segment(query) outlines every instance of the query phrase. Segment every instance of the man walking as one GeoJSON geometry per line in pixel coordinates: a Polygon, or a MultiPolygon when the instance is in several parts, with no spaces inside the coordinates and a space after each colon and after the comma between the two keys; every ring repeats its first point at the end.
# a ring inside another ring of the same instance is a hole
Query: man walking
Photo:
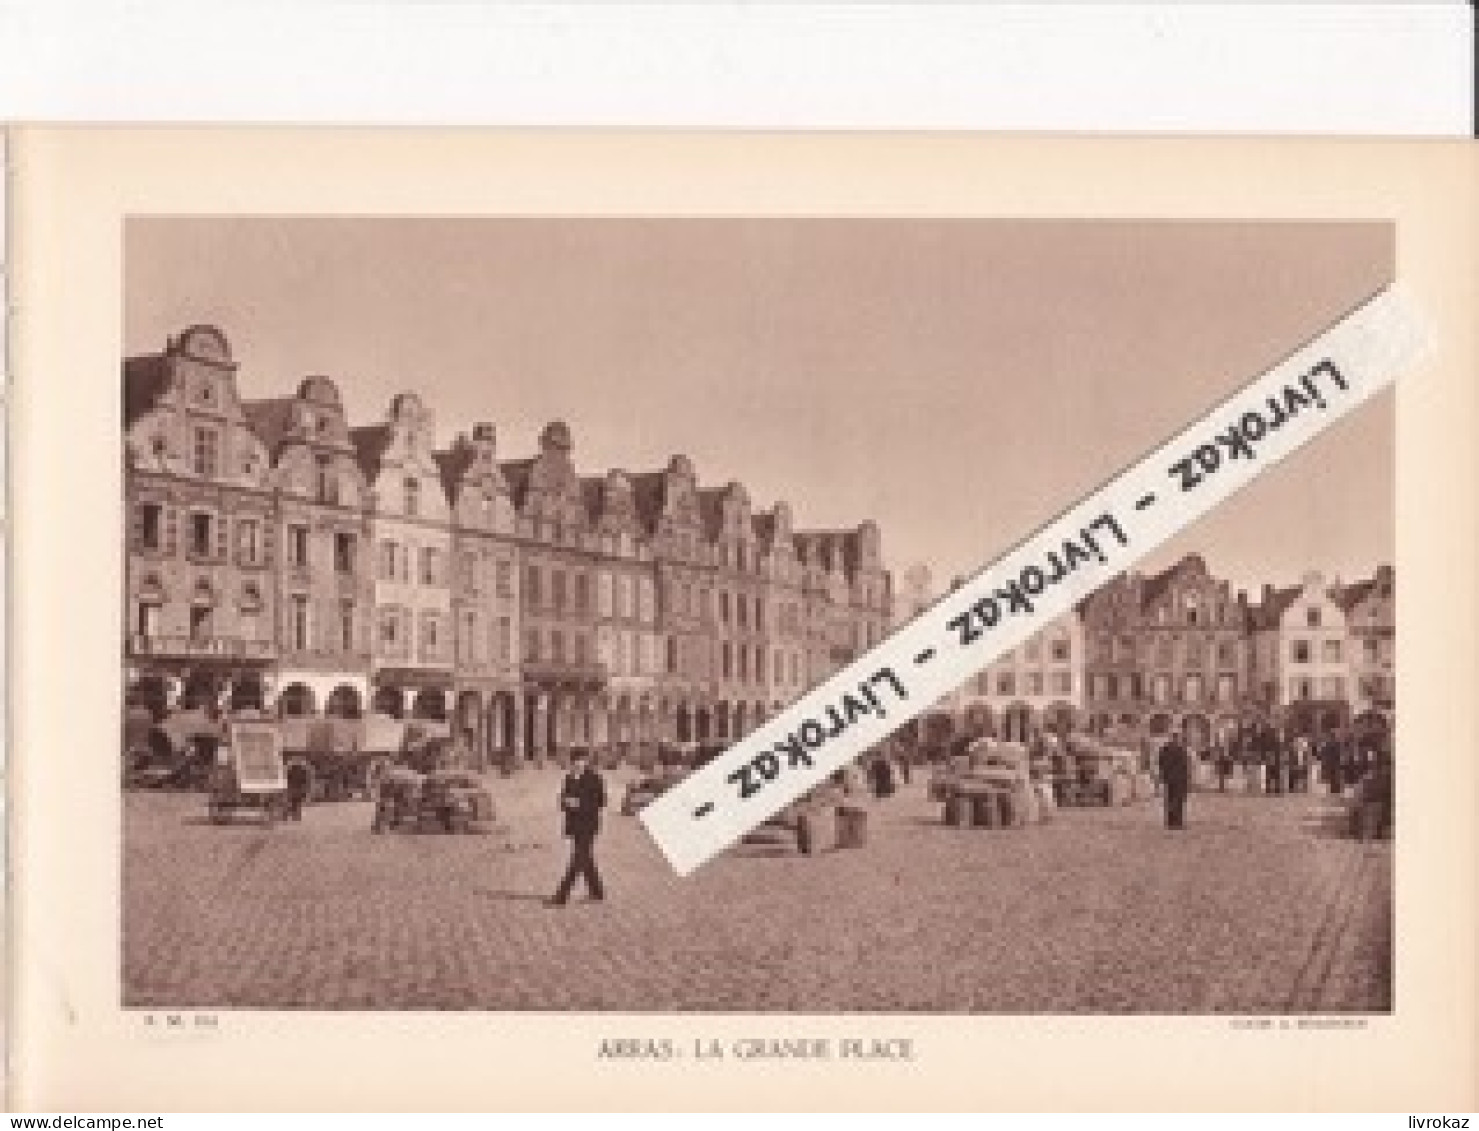
{"type": "Polygon", "coordinates": [[[564,781],[560,796],[564,833],[571,841],[571,855],[566,872],[550,902],[551,906],[564,906],[577,877],[583,878],[590,900],[597,901],[604,899],[604,891],[593,854],[594,844],[600,825],[600,810],[606,805],[606,793],[603,779],[593,766],[588,752],[580,750],[573,752],[571,768],[564,781]]]}
{"type": "Polygon", "coordinates": [[[1188,751],[1174,732],[1161,748],[1158,758],[1158,768],[1164,790],[1165,808],[1165,824],[1168,829],[1183,829],[1185,805],[1189,786],[1190,764],[1188,751]]]}

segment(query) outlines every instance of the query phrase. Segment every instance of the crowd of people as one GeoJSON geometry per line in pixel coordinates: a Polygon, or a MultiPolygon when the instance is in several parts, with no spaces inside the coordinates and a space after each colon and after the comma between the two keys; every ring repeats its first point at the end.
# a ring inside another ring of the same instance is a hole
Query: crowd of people
{"type": "Polygon", "coordinates": [[[1390,741],[1385,734],[1330,731],[1320,735],[1283,732],[1271,726],[1247,727],[1224,738],[1217,738],[1198,753],[1203,762],[1211,766],[1220,791],[1226,791],[1235,771],[1256,791],[1274,794],[1310,791],[1322,783],[1331,795],[1342,795],[1391,763],[1390,741]]]}

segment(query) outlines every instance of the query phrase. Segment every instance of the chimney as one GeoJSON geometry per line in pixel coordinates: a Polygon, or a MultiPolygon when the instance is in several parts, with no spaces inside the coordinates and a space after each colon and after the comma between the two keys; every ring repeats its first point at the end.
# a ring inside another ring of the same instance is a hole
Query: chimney
{"type": "Polygon", "coordinates": [[[1266,605],[1271,602],[1274,588],[1272,584],[1268,583],[1264,583],[1262,587],[1262,603],[1266,605]]]}
{"type": "Polygon", "coordinates": [[[496,429],[492,423],[480,422],[473,425],[472,436],[474,443],[492,446],[496,443],[496,429]]]}

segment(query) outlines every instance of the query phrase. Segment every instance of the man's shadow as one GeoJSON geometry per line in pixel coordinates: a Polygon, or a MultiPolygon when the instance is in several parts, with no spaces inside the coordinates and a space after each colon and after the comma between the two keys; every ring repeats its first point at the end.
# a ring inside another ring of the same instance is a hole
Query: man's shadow
{"type": "Polygon", "coordinates": [[[497,900],[517,902],[543,902],[549,897],[547,892],[514,891],[493,889],[479,889],[479,894],[497,900]]]}

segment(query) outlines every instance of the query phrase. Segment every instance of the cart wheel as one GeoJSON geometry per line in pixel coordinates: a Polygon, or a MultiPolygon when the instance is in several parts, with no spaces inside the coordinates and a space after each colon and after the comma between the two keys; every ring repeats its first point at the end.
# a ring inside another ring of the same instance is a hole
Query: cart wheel
{"type": "Polygon", "coordinates": [[[797,818],[796,838],[798,851],[804,855],[811,855],[813,851],[813,832],[811,818],[804,814],[797,818]]]}

